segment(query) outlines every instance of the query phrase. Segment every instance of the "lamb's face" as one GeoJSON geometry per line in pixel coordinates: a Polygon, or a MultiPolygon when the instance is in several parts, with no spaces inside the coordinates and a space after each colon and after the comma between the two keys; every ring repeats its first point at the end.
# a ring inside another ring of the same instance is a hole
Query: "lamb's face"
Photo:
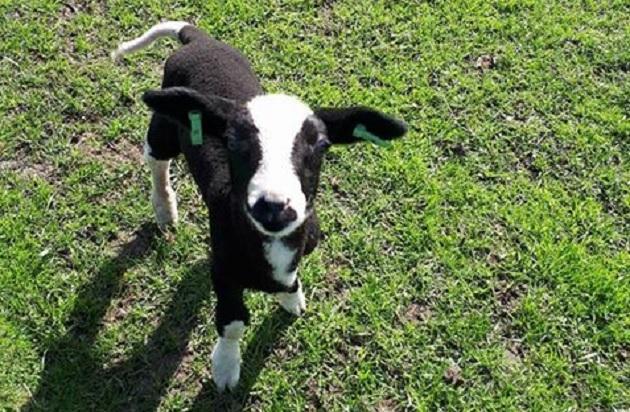
{"type": "Polygon", "coordinates": [[[314,112],[306,105],[296,98],[284,95],[264,95],[255,97],[245,105],[219,96],[203,95],[193,89],[182,87],[171,87],[160,90],[146,92],[143,96],[144,102],[157,113],[189,130],[203,133],[203,137],[219,139],[226,144],[229,155],[232,189],[242,209],[254,227],[260,232],[269,236],[284,236],[292,232],[306,220],[311,212],[318,184],[323,155],[330,144],[347,144],[368,140],[381,144],[383,140],[391,140],[403,136],[407,130],[405,123],[373,109],[364,107],[320,108],[314,112]]]}
{"type": "Polygon", "coordinates": [[[233,117],[228,121],[226,129],[226,140],[229,153],[233,188],[239,199],[248,218],[257,230],[268,236],[285,236],[300,226],[310,214],[318,185],[322,158],[330,143],[327,138],[325,125],[313,113],[309,107],[296,98],[280,94],[258,96],[252,100],[241,110],[236,110],[233,117]]]}

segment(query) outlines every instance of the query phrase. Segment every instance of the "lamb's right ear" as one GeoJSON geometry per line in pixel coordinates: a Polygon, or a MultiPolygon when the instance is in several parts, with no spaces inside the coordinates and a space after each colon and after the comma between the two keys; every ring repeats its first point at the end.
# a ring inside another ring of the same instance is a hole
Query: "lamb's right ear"
{"type": "Polygon", "coordinates": [[[387,141],[400,138],[406,133],[408,128],[405,122],[385,114],[377,110],[365,107],[346,107],[344,108],[320,108],[315,110],[316,116],[323,121],[326,126],[329,140],[334,144],[346,144],[369,140],[377,144],[387,144],[383,141],[387,141]]]}
{"type": "Polygon", "coordinates": [[[176,122],[186,128],[190,128],[189,112],[198,111],[201,115],[203,128],[204,132],[212,131],[219,134],[224,128],[228,117],[235,105],[233,101],[216,96],[205,96],[192,89],[183,87],[172,87],[159,90],[145,92],[142,98],[145,103],[156,113],[176,122]]]}

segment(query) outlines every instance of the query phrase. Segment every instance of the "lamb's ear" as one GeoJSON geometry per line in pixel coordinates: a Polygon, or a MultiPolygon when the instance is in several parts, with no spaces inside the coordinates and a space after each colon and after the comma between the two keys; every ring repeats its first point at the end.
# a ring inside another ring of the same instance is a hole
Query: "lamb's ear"
{"type": "Polygon", "coordinates": [[[402,137],[407,131],[407,124],[401,120],[391,117],[373,109],[362,107],[350,107],[348,108],[322,108],[315,110],[315,115],[324,122],[327,128],[329,140],[334,144],[343,144],[352,143],[365,140],[371,140],[377,144],[381,141],[386,141],[402,137]]]}
{"type": "Polygon", "coordinates": [[[145,103],[155,112],[177,123],[186,128],[190,128],[190,124],[189,113],[196,111],[201,114],[202,125],[204,133],[213,132],[214,134],[221,133],[225,126],[229,114],[233,109],[235,105],[233,101],[216,96],[205,96],[192,89],[183,87],[172,87],[159,90],[149,91],[145,92],[142,98],[145,103]]]}

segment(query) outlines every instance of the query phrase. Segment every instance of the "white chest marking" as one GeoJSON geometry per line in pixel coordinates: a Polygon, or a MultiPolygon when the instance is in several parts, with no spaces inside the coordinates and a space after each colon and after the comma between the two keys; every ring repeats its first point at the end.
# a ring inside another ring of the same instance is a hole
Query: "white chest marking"
{"type": "Polygon", "coordinates": [[[296,250],[288,248],[281,240],[273,240],[264,244],[265,256],[272,269],[272,277],[278,282],[291,287],[295,281],[297,274],[296,270],[290,270],[291,265],[295,257],[296,250]]]}

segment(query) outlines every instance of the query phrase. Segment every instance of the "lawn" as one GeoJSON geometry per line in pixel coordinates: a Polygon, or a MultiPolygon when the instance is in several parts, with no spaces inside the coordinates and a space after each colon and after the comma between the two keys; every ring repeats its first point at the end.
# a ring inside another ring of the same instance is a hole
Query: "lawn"
{"type": "Polygon", "coordinates": [[[48,411],[313,410],[391,411],[414,410],[621,410],[630,408],[630,5],[625,1],[368,1],[179,1],[5,0],[0,2],[0,396],[0,410],[48,411]],[[114,65],[108,54],[121,41],[136,37],[160,20],[189,20],[249,56],[267,91],[293,93],[313,106],[365,104],[406,119],[411,132],[389,149],[366,145],[332,149],[327,159],[318,203],[326,238],[300,268],[307,298],[307,313],[297,320],[285,314],[271,297],[251,292],[246,299],[253,315],[243,343],[244,369],[240,388],[231,395],[217,395],[210,376],[210,353],[216,337],[209,269],[207,214],[182,160],[174,165],[181,221],[174,234],[164,235],[156,229],[149,199],[150,180],[140,152],[150,113],[139,99],[143,91],[159,86],[163,60],[178,45],[167,39],[114,65]]]}

